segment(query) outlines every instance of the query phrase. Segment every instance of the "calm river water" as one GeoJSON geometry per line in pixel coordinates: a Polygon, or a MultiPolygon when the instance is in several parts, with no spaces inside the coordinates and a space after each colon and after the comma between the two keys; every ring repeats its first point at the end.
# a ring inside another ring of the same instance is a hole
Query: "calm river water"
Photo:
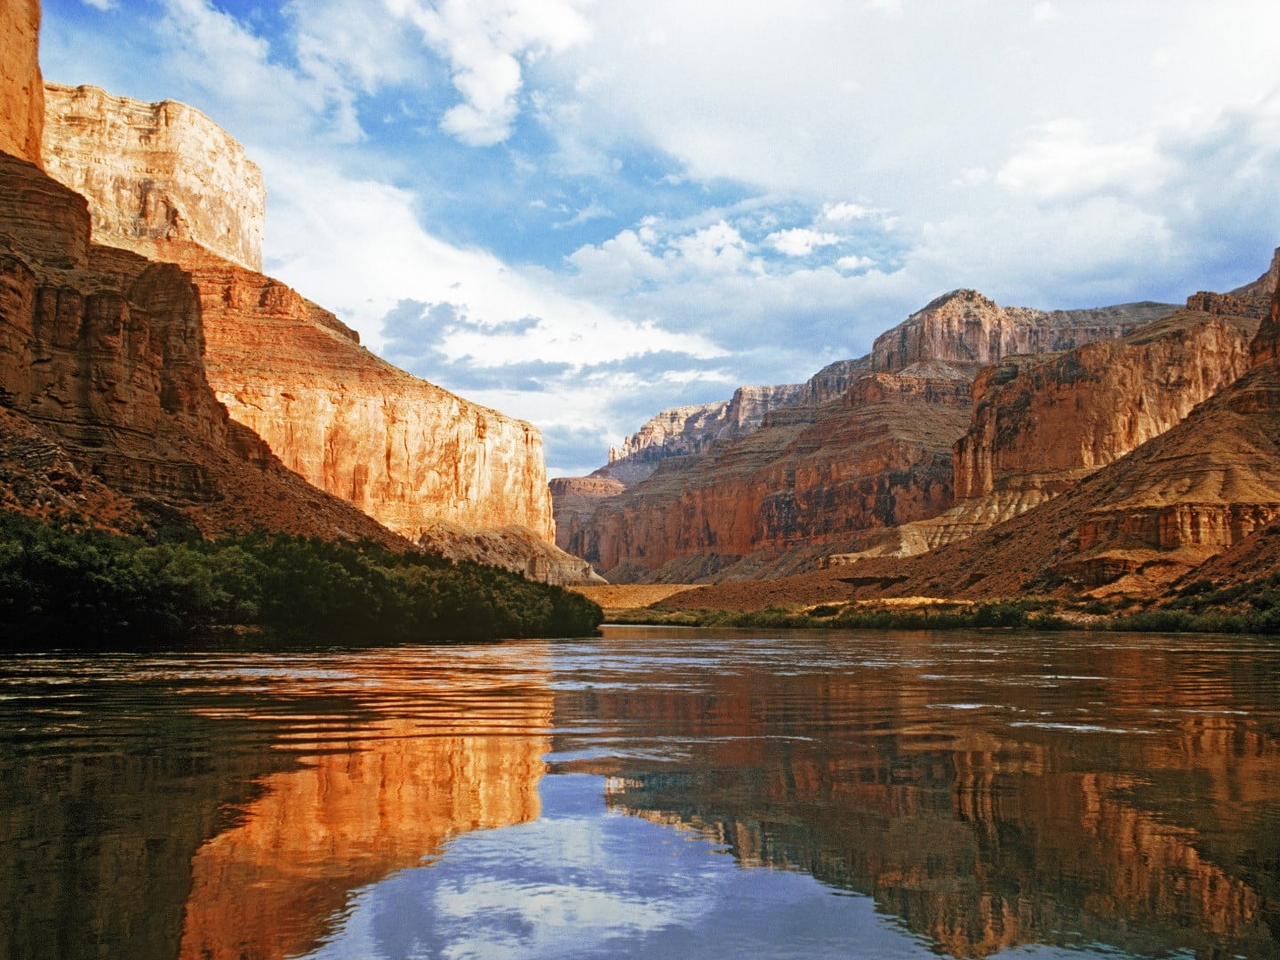
{"type": "Polygon", "coordinates": [[[1248,639],[1066,634],[793,634],[607,627],[602,640],[281,654],[29,655],[0,660],[0,957],[240,958],[897,957],[1280,957],[1280,642],[1248,639]]]}

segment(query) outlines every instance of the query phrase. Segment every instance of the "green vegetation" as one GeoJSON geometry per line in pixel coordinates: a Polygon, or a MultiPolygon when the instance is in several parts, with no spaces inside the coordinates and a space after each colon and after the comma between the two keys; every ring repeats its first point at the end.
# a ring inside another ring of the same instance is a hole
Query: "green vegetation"
{"type": "Polygon", "coordinates": [[[1280,570],[1263,578],[1220,587],[1207,580],[1193,581],[1180,588],[1176,597],[1159,607],[1115,617],[1112,623],[1112,629],[1158,632],[1188,632],[1280,634],[1280,570]]]}
{"type": "Polygon", "coordinates": [[[431,554],[396,554],[372,544],[350,544],[259,533],[218,540],[149,544],[137,538],[60,528],[9,512],[0,513],[0,633],[6,646],[134,647],[249,634],[288,643],[315,642],[352,643],[442,642],[531,637],[578,636],[594,633],[603,616],[598,605],[571,591],[532,582],[507,571],[474,563],[456,563],[431,554]]]}
{"type": "Polygon", "coordinates": [[[620,612],[610,616],[610,622],[718,627],[786,629],[881,629],[926,630],[980,628],[1014,628],[1043,630],[1066,629],[1076,626],[1055,614],[1056,604],[1042,599],[1024,599],[977,604],[958,602],[908,608],[857,604],[824,604],[808,610],[771,609],[755,612],[702,609],[690,610],[656,607],[620,612]]]}
{"type": "Polygon", "coordinates": [[[874,603],[825,603],[806,610],[776,608],[755,612],[671,608],[658,605],[649,608],[609,611],[609,622],[620,623],[775,629],[944,630],[950,629],[1003,628],[1041,630],[1086,629],[1139,632],[1280,634],[1280,570],[1256,581],[1220,587],[1206,581],[1195,581],[1181,588],[1174,599],[1137,611],[1119,611],[1103,600],[1062,601],[1039,597],[983,602],[944,601],[927,605],[901,606],[874,603]]]}

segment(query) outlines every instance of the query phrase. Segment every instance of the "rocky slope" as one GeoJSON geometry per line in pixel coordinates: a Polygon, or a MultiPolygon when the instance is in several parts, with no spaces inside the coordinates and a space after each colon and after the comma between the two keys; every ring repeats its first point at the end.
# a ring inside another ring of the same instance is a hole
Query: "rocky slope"
{"type": "Polygon", "coordinates": [[[1028,591],[1101,596],[1158,596],[1181,578],[1230,576],[1233,569],[1254,571],[1277,555],[1275,526],[1280,514],[1280,299],[1273,298],[1271,311],[1251,345],[1251,370],[1194,409],[1184,421],[1086,478],[1055,499],[962,542],[908,559],[871,558],[746,593],[735,585],[692,590],[665,601],[673,605],[749,607],[887,596],[982,598],[1015,596],[1028,591]]]}
{"type": "Polygon", "coordinates": [[[1260,299],[1201,293],[1190,298],[1187,309],[1119,339],[1093,343],[1064,353],[1010,358],[982,369],[973,385],[974,411],[970,430],[955,444],[955,506],[940,516],[885,531],[851,554],[831,557],[829,562],[847,563],[870,555],[908,556],[955,542],[1017,515],[1059,494],[1089,474],[1178,424],[1195,406],[1237,379],[1248,369],[1249,345],[1267,303],[1260,299]]]}
{"type": "Polygon", "coordinates": [[[968,423],[968,379],[953,372],[925,368],[863,378],[843,403],[776,409],[757,432],[704,456],[668,458],[650,478],[600,505],[571,546],[617,582],[641,579],[679,581],[692,577],[756,574],[765,559],[797,547],[836,542],[860,530],[896,524],[937,513],[950,505],[950,447],[968,423]]]}
{"type": "Polygon", "coordinates": [[[155,240],[192,240],[232,262],[260,271],[266,195],[262,174],[236,140],[197,110],[172,100],[150,104],[111,95],[96,87],[45,84],[44,167],[56,179],[90,200],[94,237],[100,242],[127,248],[159,260],[155,240]]]}
{"type": "Polygon", "coordinates": [[[136,531],[157,525],[193,527],[207,534],[262,527],[307,535],[367,538],[404,550],[409,544],[350,506],[315,489],[284,468],[256,435],[231,421],[208,385],[203,366],[204,337],[198,295],[188,275],[174,265],[153,262],[129,252],[91,244],[86,201],[23,160],[0,154],[0,407],[0,474],[5,483],[2,499],[9,505],[36,515],[136,531]]]}
{"type": "Polygon", "coordinates": [[[38,59],[38,37],[41,17],[40,0],[7,0],[0,8],[0,152],[41,165],[41,135],[44,112],[43,87],[38,59]]]}
{"type": "Polygon", "coordinates": [[[44,144],[49,171],[88,198],[96,239],[180,265],[194,281],[208,345],[204,359],[209,382],[236,422],[260,435],[286,466],[317,487],[347,501],[395,532],[459,559],[484,559],[555,583],[592,579],[588,565],[556,549],[540,432],[528,424],[471,403],[389,365],[358,345],[358,337],[333,315],[252,268],[259,263],[264,198],[259,173],[232,138],[197,111],[175,103],[143,104],[90,89],[49,86],[44,144]]]}
{"type": "Polygon", "coordinates": [[[953,505],[951,447],[969,427],[969,381],[984,364],[1024,350],[1058,349],[1120,337],[1177,308],[1149,303],[1058,313],[1001,307],[972,290],[960,290],[939,298],[875,341],[869,356],[828,366],[798,388],[780,388],[775,405],[742,435],[692,443],[708,434],[700,428],[710,408],[682,408],[659,415],[621,449],[626,454],[593,476],[610,476],[615,463],[625,465],[647,456],[661,468],[623,493],[596,491],[587,499],[571,484],[560,483],[558,495],[578,498],[564,512],[570,526],[560,532],[560,545],[592,561],[614,581],[668,581],[775,576],[814,566],[823,555],[864,544],[867,533],[934,517],[953,505]]]}

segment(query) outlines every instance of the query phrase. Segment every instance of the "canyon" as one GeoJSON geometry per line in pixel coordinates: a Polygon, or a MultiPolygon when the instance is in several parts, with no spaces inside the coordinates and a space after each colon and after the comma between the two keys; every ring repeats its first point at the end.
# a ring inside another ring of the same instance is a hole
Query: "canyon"
{"type": "MultiPolygon", "coordinates": [[[[1230,586],[1270,577],[1280,559],[1280,342],[1280,290],[1275,291],[1245,354],[1248,369],[1192,409],[1183,420],[1079,480],[1052,499],[969,537],[911,557],[864,556],[785,580],[770,588],[732,584],[696,588],[665,599],[672,606],[762,609],[772,605],[895,597],[982,599],[1038,594],[1118,600],[1167,597],[1191,581],[1230,586]]],[[[1163,331],[1185,328],[1198,312],[1202,329],[1226,332],[1221,315],[1200,310],[1169,319],[1163,331]]],[[[1240,312],[1255,311],[1257,300],[1194,296],[1191,305],[1240,312]]],[[[1247,330],[1257,319],[1236,315],[1227,326],[1247,330]]],[[[1228,336],[1229,349],[1221,356],[1235,366],[1241,355],[1228,336]]],[[[1146,333],[1157,343],[1162,327],[1159,323],[1146,333]]]]}
{"type": "Polygon", "coordinates": [[[212,535],[260,527],[328,538],[364,538],[402,551],[410,544],[349,505],[314,488],[282,466],[256,434],[231,421],[206,381],[202,357],[204,344],[198,293],[180,268],[91,242],[86,200],[57,183],[31,163],[0,154],[0,455],[0,473],[6,480],[3,498],[8,506],[53,520],[91,523],[130,532],[174,526],[212,535]]]}
{"type": "MultiPolygon", "coordinates": [[[[875,340],[868,356],[828,365],[799,387],[743,388],[765,398],[757,417],[741,419],[731,432],[708,412],[742,405],[743,389],[727,404],[663,411],[611,454],[610,463],[587,478],[555,480],[559,544],[590,561],[613,582],[695,582],[790,575],[852,551],[905,552],[929,543],[920,527],[976,495],[965,485],[972,455],[952,450],[972,428],[973,397],[992,388],[988,364],[1018,364],[1009,358],[1097,346],[1099,369],[1107,368],[1106,350],[1178,308],[1149,302],[1089,310],[1050,312],[1000,306],[973,290],[958,290],[938,298],[875,340]]],[[[1002,500],[946,527],[951,536],[967,533],[1040,502],[1054,486],[1046,481],[1036,496],[1001,494],[1002,500]]],[[[1233,336],[1214,326],[1235,359],[1225,376],[1238,376],[1247,353],[1247,331],[1233,336]]],[[[1221,375],[1205,372],[1203,390],[1189,402],[1169,376],[1181,413],[1221,384],[1221,375]]],[[[1164,360],[1156,350],[1146,362],[1156,366],[1164,360]]],[[[1044,436],[1049,443],[1056,425],[1047,423],[1044,436]]],[[[1098,397],[1100,410],[1114,398],[1098,397]]]]}
{"type": "Polygon", "coordinates": [[[349,503],[397,535],[451,557],[491,562],[552,583],[588,581],[594,577],[587,564],[557,550],[540,433],[531,425],[467,401],[391,366],[360,345],[358,335],[332,314],[260,271],[266,195],[261,174],[237,141],[197,110],[172,101],[150,104],[110,95],[98,88],[46,85],[43,163],[53,177],[87,199],[94,241],[180,267],[196,291],[204,336],[203,369],[210,387],[235,424],[255,433],[282,464],[314,486],[349,503]]]}

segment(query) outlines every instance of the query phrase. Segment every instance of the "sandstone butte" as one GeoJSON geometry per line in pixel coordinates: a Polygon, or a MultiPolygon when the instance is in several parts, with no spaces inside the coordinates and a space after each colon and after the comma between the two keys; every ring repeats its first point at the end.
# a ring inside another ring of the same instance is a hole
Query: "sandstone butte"
{"type": "Polygon", "coordinates": [[[233,420],[258,434],[281,462],[313,485],[351,503],[394,532],[456,558],[492,562],[553,583],[593,580],[589,565],[557,549],[540,432],[530,425],[467,401],[390,365],[359,345],[358,337],[333,315],[260,272],[264,192],[260,173],[233,138],[197,110],[171,101],[148,104],[109,95],[95,88],[47,85],[43,159],[50,173],[88,199],[96,241],[179,265],[195,283],[206,338],[205,369],[208,381],[233,420]]]}
{"type": "Polygon", "coordinates": [[[861,545],[869,531],[887,530],[943,514],[955,503],[953,446],[971,426],[971,384],[983,366],[1020,354],[1067,350],[1089,343],[1112,341],[1176,310],[1170,305],[1146,303],[1091,310],[1049,312],[1001,307],[972,290],[959,290],[939,298],[875,341],[867,357],[829,365],[800,387],[774,388],[776,401],[733,436],[694,437],[681,408],[659,416],[615,452],[613,462],[595,474],[629,482],[625,493],[593,493],[593,506],[569,483],[560,492],[577,496],[560,541],[617,582],[682,582],[783,575],[816,566],[822,557],[861,545]],[[629,463],[645,457],[652,472],[636,482],[629,463]]]}
{"type": "Polygon", "coordinates": [[[1032,592],[1108,597],[1161,596],[1175,583],[1203,579],[1211,583],[1242,582],[1272,572],[1280,559],[1280,322],[1279,289],[1249,348],[1250,367],[1244,374],[1194,408],[1183,421],[1084,478],[1052,500],[964,540],[912,558],[872,557],[746,591],[736,584],[693,589],[666,599],[666,604],[757,609],[773,605],[889,597],[992,598],[1032,592]]]}
{"type": "MultiPolygon", "coordinates": [[[[799,739],[781,746],[759,721],[759,696],[739,674],[716,676],[698,711],[657,682],[626,691],[598,690],[592,704],[601,718],[625,720],[643,706],[646,715],[666,718],[672,735],[690,746],[695,767],[712,770],[750,769],[753,776],[687,783],[660,775],[611,780],[605,798],[611,810],[687,829],[723,845],[742,865],[802,869],[824,882],[874,898],[879,908],[958,957],[985,957],[1026,944],[1053,940],[1054,918],[1024,908],[1028,891],[1045,891],[1066,911],[1088,910],[1099,924],[1116,924],[1115,933],[1097,931],[1101,943],[1158,919],[1197,918],[1186,930],[1209,930],[1263,956],[1271,949],[1273,911],[1258,892],[1197,851],[1192,830],[1172,830],[1133,800],[1123,774],[1083,773],[1065,763],[1061,740],[1074,734],[1057,730],[1034,748],[1010,752],[979,724],[956,717],[944,744],[931,737],[900,744],[892,768],[878,745],[845,743],[836,752],[799,739]],[[1092,865],[1088,887],[1074,882],[1079,862],[1092,865]],[[819,818],[799,814],[817,804],[828,814],[819,818]],[[738,733],[732,741],[718,734],[728,728],[738,733]]],[[[1161,708],[1182,718],[1163,744],[1135,746],[1131,765],[1195,774],[1211,755],[1241,758],[1235,795],[1198,796],[1186,827],[1212,824],[1242,797],[1253,803],[1271,803],[1276,794],[1271,771],[1277,746],[1258,723],[1242,716],[1225,723],[1195,714],[1184,693],[1151,680],[1149,654],[1101,648],[1096,653],[1109,675],[1135,678],[1134,710],[1161,708]]],[[[820,716],[842,716],[853,704],[896,704],[906,717],[930,711],[927,688],[888,670],[881,676],[825,684],[814,710],[820,716]]],[[[1008,706],[1034,713],[1039,690],[1013,685],[1002,692],[1008,706]]],[[[936,656],[935,640],[904,635],[897,642],[919,645],[921,657],[936,656]]],[[[778,675],[770,692],[780,704],[789,702],[789,678],[778,675]]],[[[1210,952],[1209,936],[1188,932],[1210,952]]]]}

